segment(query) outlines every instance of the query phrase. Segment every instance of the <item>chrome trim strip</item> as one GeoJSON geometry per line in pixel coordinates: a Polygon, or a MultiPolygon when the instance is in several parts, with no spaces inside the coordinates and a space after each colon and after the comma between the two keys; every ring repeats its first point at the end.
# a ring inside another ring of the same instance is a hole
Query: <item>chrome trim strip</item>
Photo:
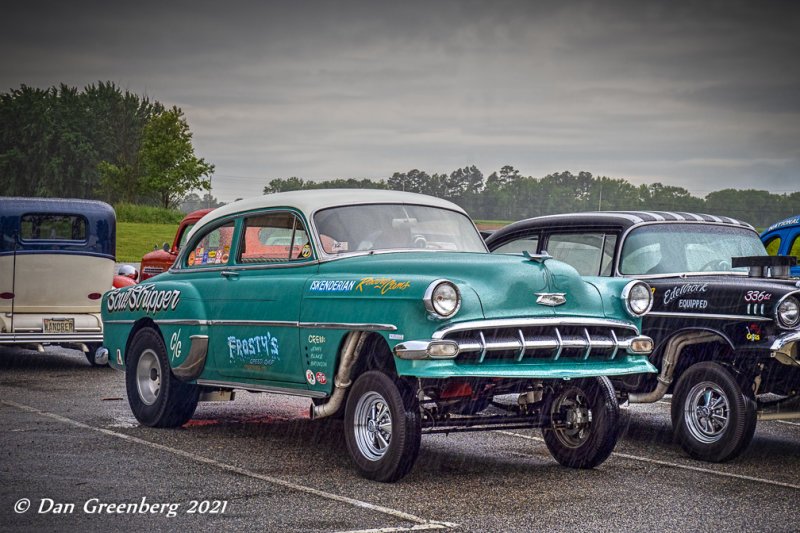
{"type": "MultiPolygon", "coordinates": [[[[397,331],[397,327],[393,325],[389,324],[349,323],[325,323],[281,321],[239,320],[201,320],[179,319],[162,319],[154,321],[160,325],[220,326],[234,326],[283,327],[290,327],[308,329],[355,330],[362,331],[397,331]]],[[[133,323],[133,321],[118,321],[118,323],[133,323]]]]}
{"type": "Polygon", "coordinates": [[[547,317],[542,318],[497,319],[491,320],[478,320],[459,323],[437,330],[431,337],[436,340],[441,339],[447,335],[455,332],[485,329],[537,327],[548,326],[552,327],[565,326],[592,326],[629,329],[639,336],[639,330],[634,324],[620,320],[574,317],[547,317]]]}
{"type": "Polygon", "coordinates": [[[136,321],[132,320],[106,320],[105,319],[104,324],[132,324],[136,321]]]}
{"type": "Polygon", "coordinates": [[[763,321],[772,321],[772,318],[750,315],[738,315],[716,314],[687,313],[671,312],[664,312],[652,311],[643,318],[655,317],[653,316],[664,317],[699,318],[719,320],[734,320],[763,321]]]}
{"type": "Polygon", "coordinates": [[[199,385],[214,387],[228,388],[248,391],[265,392],[294,396],[298,396],[316,398],[324,398],[329,395],[323,392],[272,386],[243,383],[199,379],[195,382],[199,385]]]}
{"type": "Polygon", "coordinates": [[[357,323],[324,323],[303,322],[299,323],[299,328],[310,329],[320,329],[343,330],[372,331],[397,331],[397,327],[391,324],[379,324],[357,323]]]}

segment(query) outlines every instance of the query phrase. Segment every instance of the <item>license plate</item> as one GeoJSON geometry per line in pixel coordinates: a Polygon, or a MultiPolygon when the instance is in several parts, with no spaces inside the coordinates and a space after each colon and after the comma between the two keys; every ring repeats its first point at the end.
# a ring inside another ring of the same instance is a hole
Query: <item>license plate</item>
{"type": "Polygon", "coordinates": [[[67,319],[43,319],[43,333],[70,333],[74,332],[74,318],[69,318],[67,319]]]}

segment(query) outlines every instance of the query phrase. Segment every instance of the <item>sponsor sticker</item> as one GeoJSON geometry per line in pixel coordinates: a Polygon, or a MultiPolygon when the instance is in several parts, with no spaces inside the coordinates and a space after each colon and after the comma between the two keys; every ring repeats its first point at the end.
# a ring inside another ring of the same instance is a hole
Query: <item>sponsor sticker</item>
{"type": "Polygon", "coordinates": [[[310,369],[309,368],[306,372],[306,378],[307,382],[311,385],[314,385],[316,381],[315,382],[315,377],[314,372],[310,369]]]}
{"type": "Polygon", "coordinates": [[[315,376],[318,383],[323,385],[327,383],[327,379],[324,373],[320,372],[317,372],[315,376]]]}
{"type": "Polygon", "coordinates": [[[746,338],[751,342],[757,342],[761,340],[761,332],[759,326],[756,324],[751,324],[747,330],[746,338]]]}

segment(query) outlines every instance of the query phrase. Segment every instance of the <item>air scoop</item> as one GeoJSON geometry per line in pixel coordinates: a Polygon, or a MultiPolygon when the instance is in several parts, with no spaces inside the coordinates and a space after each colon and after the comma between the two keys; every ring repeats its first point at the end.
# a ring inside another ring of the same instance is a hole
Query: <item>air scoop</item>
{"type": "Polygon", "coordinates": [[[797,264],[797,258],[793,256],[746,256],[732,258],[732,267],[748,267],[749,271],[748,276],[754,278],[764,278],[787,279],[791,277],[790,269],[797,264]]]}

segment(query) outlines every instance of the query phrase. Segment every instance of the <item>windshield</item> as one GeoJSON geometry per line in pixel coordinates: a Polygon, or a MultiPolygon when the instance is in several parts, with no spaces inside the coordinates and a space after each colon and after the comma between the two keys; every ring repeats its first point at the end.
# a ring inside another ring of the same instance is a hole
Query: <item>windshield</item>
{"type": "Polygon", "coordinates": [[[436,207],[401,204],[377,204],[338,207],[321,210],[313,217],[324,252],[334,254],[359,251],[413,249],[440,250],[467,252],[487,252],[486,248],[479,234],[468,217],[458,212],[436,207]]]}
{"type": "Polygon", "coordinates": [[[632,231],[625,240],[622,250],[620,264],[620,274],[628,275],[732,271],[747,272],[747,267],[732,269],[731,264],[733,257],[767,255],[766,251],[756,232],[745,228],[728,226],[683,224],[658,224],[643,226],[632,231]]]}

